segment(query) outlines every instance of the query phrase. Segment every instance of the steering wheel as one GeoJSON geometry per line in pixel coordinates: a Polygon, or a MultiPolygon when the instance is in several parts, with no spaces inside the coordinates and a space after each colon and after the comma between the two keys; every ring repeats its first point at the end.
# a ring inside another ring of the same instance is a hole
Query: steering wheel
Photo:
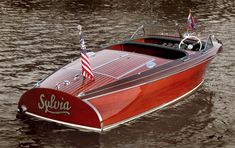
{"type": "Polygon", "coordinates": [[[194,36],[191,36],[189,35],[187,36],[183,39],[181,41],[178,47],[180,48],[178,49],[183,49],[182,46],[183,45],[187,45],[187,48],[187,49],[192,50],[195,45],[197,44],[201,45],[200,46],[198,50],[200,51],[202,47],[202,43],[200,39],[198,37],[194,36]],[[197,41],[191,44],[188,44],[188,46],[184,41],[186,40],[189,39],[193,39],[197,41]]]}

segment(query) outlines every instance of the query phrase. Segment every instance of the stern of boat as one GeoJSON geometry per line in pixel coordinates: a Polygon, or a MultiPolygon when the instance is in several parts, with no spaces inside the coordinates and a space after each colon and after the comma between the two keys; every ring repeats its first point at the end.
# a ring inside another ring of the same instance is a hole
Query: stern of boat
{"type": "Polygon", "coordinates": [[[84,101],[79,98],[63,92],[57,90],[45,88],[33,88],[22,95],[18,104],[18,116],[27,115],[32,116],[44,120],[54,122],[68,126],[80,129],[85,129],[100,132],[102,131],[102,127],[101,118],[98,112],[88,101],[84,101]]]}

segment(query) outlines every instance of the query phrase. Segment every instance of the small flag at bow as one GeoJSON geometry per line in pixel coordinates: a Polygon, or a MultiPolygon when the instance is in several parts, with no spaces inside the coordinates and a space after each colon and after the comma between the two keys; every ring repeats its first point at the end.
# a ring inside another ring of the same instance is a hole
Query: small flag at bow
{"type": "Polygon", "coordinates": [[[84,78],[88,78],[92,80],[96,79],[94,77],[93,71],[92,73],[91,66],[89,60],[89,56],[88,58],[86,48],[83,36],[82,30],[81,30],[82,28],[79,24],[77,28],[79,29],[80,42],[81,56],[82,71],[82,75],[84,78]]]}
{"type": "Polygon", "coordinates": [[[195,30],[196,28],[196,23],[194,18],[191,13],[191,9],[189,12],[187,23],[188,30],[189,29],[195,30]]]}

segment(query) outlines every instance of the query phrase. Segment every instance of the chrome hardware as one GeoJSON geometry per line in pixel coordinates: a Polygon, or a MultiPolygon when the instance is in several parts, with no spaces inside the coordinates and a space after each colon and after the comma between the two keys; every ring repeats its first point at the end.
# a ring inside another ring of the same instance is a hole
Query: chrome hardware
{"type": "Polygon", "coordinates": [[[80,79],[78,78],[81,76],[81,72],[80,74],[76,74],[74,77],[74,80],[80,79]]]}
{"type": "Polygon", "coordinates": [[[22,108],[22,112],[26,112],[27,110],[26,106],[24,105],[22,105],[21,108],[22,108]]]}
{"type": "Polygon", "coordinates": [[[208,46],[212,46],[213,47],[214,46],[212,40],[214,39],[214,35],[210,35],[212,34],[208,35],[205,45],[204,49],[202,49],[202,52],[205,53],[205,51],[206,51],[208,46]]]}
{"type": "Polygon", "coordinates": [[[183,57],[182,61],[185,62],[190,60],[190,58],[188,57],[184,58],[183,57]]]}
{"type": "Polygon", "coordinates": [[[28,110],[27,109],[25,105],[20,106],[17,110],[18,112],[19,113],[24,113],[28,110]]]}
{"type": "Polygon", "coordinates": [[[187,47],[187,49],[192,50],[193,49],[193,45],[191,44],[190,43],[187,47]]]}
{"type": "Polygon", "coordinates": [[[144,25],[142,25],[138,28],[137,29],[132,35],[130,38],[131,39],[142,29],[145,35],[144,25]]]}
{"type": "Polygon", "coordinates": [[[154,61],[150,61],[146,63],[146,67],[150,69],[156,66],[157,65],[154,61]]]}
{"type": "Polygon", "coordinates": [[[33,88],[40,87],[41,80],[39,81],[37,81],[35,85],[34,84],[33,88]]]}
{"type": "Polygon", "coordinates": [[[64,86],[66,86],[70,84],[70,81],[68,80],[64,80],[63,82],[64,86]]]}
{"type": "Polygon", "coordinates": [[[70,81],[68,80],[64,80],[63,83],[60,83],[60,82],[56,84],[56,88],[57,90],[60,89],[61,84],[64,84],[62,85],[66,86],[70,84],[70,81]]]}
{"type": "Polygon", "coordinates": [[[60,89],[60,83],[57,83],[56,86],[57,90],[60,89]]]}
{"type": "Polygon", "coordinates": [[[85,96],[85,93],[84,92],[81,92],[76,96],[79,97],[85,96]]]}

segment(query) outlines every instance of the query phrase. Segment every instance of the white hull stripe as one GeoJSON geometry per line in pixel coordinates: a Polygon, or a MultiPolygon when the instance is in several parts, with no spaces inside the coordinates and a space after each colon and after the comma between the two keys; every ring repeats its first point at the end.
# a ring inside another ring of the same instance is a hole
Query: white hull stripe
{"type": "Polygon", "coordinates": [[[25,112],[25,114],[38,118],[46,121],[53,122],[67,126],[80,129],[85,129],[91,131],[97,132],[101,132],[101,129],[97,128],[91,127],[80,125],[69,123],[57,120],[52,119],[37,115],[33,113],[27,112],[25,112]]]}

